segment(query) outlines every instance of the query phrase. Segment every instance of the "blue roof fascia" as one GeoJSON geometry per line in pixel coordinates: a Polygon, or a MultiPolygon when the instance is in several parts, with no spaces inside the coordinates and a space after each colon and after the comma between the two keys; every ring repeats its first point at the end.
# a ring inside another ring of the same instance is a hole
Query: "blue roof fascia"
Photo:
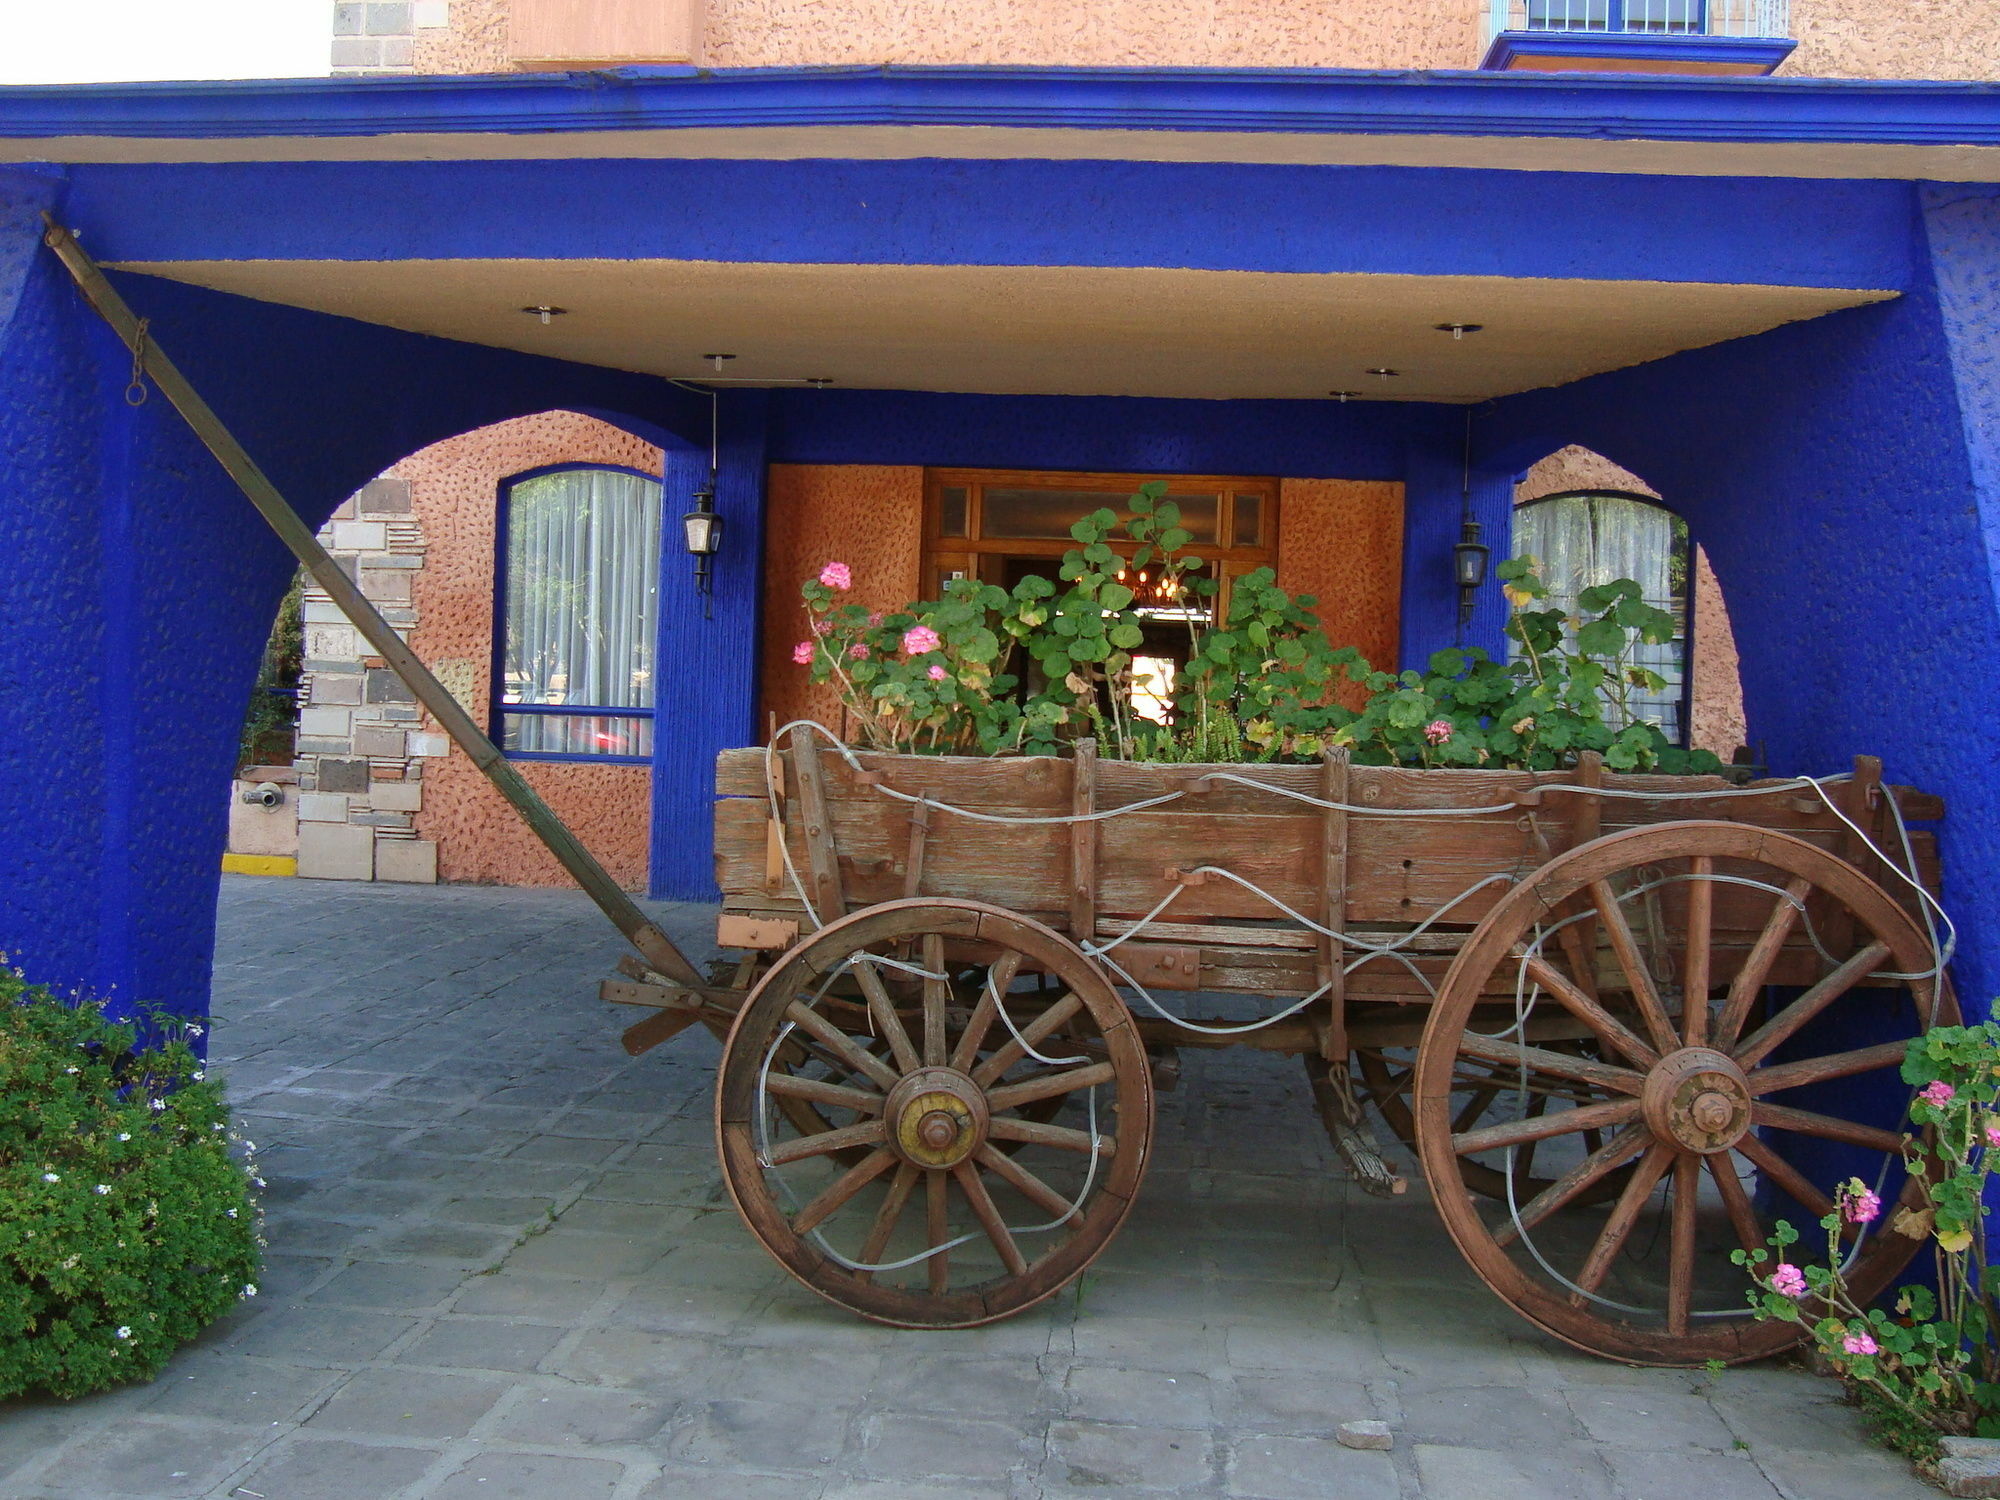
{"type": "Polygon", "coordinates": [[[1649,65],[1665,62],[1756,66],[1768,76],[1797,48],[1795,38],[1733,37],[1681,34],[1669,35],[1576,31],[1507,31],[1496,34],[1480,68],[1505,72],[1521,59],[1592,60],[1616,59],[1642,74],[1649,65]]]}
{"type": "Polygon", "coordinates": [[[1463,72],[889,66],[720,70],[633,68],[605,72],[0,87],[0,138],[79,137],[213,139],[880,125],[1213,132],[1294,132],[1670,141],[2000,145],[2000,83],[1463,72]]]}

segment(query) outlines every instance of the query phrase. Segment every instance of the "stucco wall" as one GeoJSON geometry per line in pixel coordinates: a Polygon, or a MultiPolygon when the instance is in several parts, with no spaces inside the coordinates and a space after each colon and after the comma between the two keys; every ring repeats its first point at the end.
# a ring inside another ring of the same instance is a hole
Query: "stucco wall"
{"type": "Polygon", "coordinates": [[[1398,483],[1317,479],[1284,479],[1280,487],[1277,571],[1279,584],[1293,594],[1313,594],[1327,637],[1336,645],[1354,645],[1373,666],[1392,670],[1397,662],[1404,488],[1398,483]]]}
{"type": "Polygon", "coordinates": [[[807,716],[839,728],[839,701],[831,686],[812,687],[792,658],[793,645],[806,634],[806,615],[798,586],[831,559],[848,563],[853,575],[852,601],[872,609],[893,609],[922,596],[920,565],[924,469],[915,466],[775,464],[769,469],[763,628],[761,647],[761,725],[807,716]]]}
{"type": "MultiPolygon", "coordinates": [[[[1098,0],[1089,6],[1025,0],[707,0],[702,63],[712,67],[893,63],[1109,66],[1315,67],[1457,69],[1477,67],[1486,48],[1488,11],[1484,0],[1288,0],[1098,0]]],[[[1780,70],[1786,76],[1964,79],[2000,78],[2000,7],[1946,0],[1791,0],[1791,33],[1800,44],[1780,70]]],[[[415,33],[414,68],[423,74],[507,71],[507,0],[452,0],[449,28],[415,33]]]]}
{"type": "MultiPolygon", "coordinates": [[[[556,463],[602,463],[659,474],[663,453],[655,446],[596,419],[557,410],[506,422],[435,443],[395,465],[390,473],[410,485],[412,510],[428,541],[425,568],[415,577],[414,600],[418,621],[411,646],[482,724],[490,722],[497,500],[501,482],[511,475],[556,463]]],[[[416,826],[421,838],[437,841],[439,876],[445,880],[520,885],[571,885],[570,878],[468,758],[455,749],[428,766],[416,826]]],[[[647,873],[651,770],[645,766],[523,761],[524,775],[622,886],[643,890],[647,873]]]]}

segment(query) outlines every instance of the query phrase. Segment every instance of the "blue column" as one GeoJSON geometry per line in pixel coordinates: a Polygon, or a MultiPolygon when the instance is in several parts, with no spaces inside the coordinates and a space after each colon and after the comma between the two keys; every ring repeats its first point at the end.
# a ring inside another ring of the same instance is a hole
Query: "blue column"
{"type": "MultiPolygon", "coordinates": [[[[1460,540],[1466,481],[1463,452],[1457,444],[1419,442],[1410,447],[1406,461],[1399,667],[1422,670],[1433,653],[1455,646],[1482,648],[1500,660],[1506,655],[1504,628],[1509,612],[1490,563],[1487,582],[1476,592],[1470,626],[1462,627],[1452,547],[1460,540]]],[[[1469,476],[1472,516],[1479,522],[1494,564],[1510,555],[1512,475],[1473,468],[1469,476]]]]}
{"type": "Polygon", "coordinates": [[[758,644],[763,573],[765,493],[770,398],[764,390],[725,391],[720,398],[716,509],[723,519],[721,551],[715,559],[712,594],[705,602],[696,591],[693,561],[685,552],[678,518],[692,507],[694,493],[708,478],[709,454],[705,448],[669,448],[664,471],[660,697],[656,708],[649,893],[656,898],[714,900],[717,893],[713,872],[714,762],[719,750],[760,742],[756,721],[758,644]]]}

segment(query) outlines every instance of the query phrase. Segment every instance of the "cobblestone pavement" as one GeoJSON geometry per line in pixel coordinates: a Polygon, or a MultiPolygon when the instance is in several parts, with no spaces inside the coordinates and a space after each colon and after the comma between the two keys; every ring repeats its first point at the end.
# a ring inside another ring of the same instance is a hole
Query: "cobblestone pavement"
{"type": "MultiPolygon", "coordinates": [[[[615,1043],[624,1021],[593,998],[621,945],[576,893],[230,878],[221,901],[214,1054],[265,1162],[270,1258],[261,1295],[198,1341],[155,1383],[68,1405],[15,1402],[0,1408],[0,1495],[57,1500],[237,1496],[279,1500],[670,1500],[929,1500],[1110,1494],[1456,1500],[1886,1500],[1935,1494],[1867,1442],[1830,1382],[1773,1367],[1708,1375],[1622,1368],[1575,1354],[1523,1325],[1466,1270],[1417,1191],[1392,1205],[1352,1195],[1332,1164],[1294,1061],[1252,1053],[1190,1054],[1182,1087],[1161,1097],[1160,1148],[1137,1210],[1078,1291],[997,1327],[942,1335],[892,1331],[858,1321],[790,1283],[745,1232],[722,1191],[711,1148],[712,1040],[696,1034],[632,1060],[615,1043]],[[1393,1453],[1349,1451],[1331,1441],[1338,1422],[1370,1416],[1393,1425],[1393,1453]]],[[[697,948],[708,911],[678,906],[662,919],[697,948]]]]}

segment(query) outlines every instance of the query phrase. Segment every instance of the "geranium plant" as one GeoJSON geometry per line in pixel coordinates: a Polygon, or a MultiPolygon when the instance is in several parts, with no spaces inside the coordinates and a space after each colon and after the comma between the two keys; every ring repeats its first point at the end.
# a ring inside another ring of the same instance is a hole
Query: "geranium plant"
{"type": "Polygon", "coordinates": [[[1906,1145],[1920,1171],[1924,1199],[1919,1206],[1899,1208],[1882,1223],[1883,1206],[1873,1185],[1852,1178],[1837,1190],[1835,1211],[1818,1221],[1825,1238],[1824,1257],[1799,1254],[1800,1234],[1780,1220],[1766,1249],[1734,1252],[1757,1283],[1749,1297],[1760,1318],[1786,1320],[1808,1329],[1814,1347],[1859,1399],[1887,1444],[1920,1460],[1935,1457],[1941,1435],[2000,1437],[2000,1312],[1987,1276],[1986,1188],[2000,1154],[2000,1025],[1937,1028],[1909,1043],[1901,1077],[1915,1090],[1907,1113],[1914,1130],[1906,1145]],[[1862,1306],[1844,1279],[1845,1241],[1857,1232],[1898,1234],[1930,1243],[1937,1286],[1905,1285],[1888,1306],[1862,1306]]]}
{"type": "Polygon", "coordinates": [[[1423,672],[1376,672],[1354,649],[1329,643],[1309,595],[1291,596],[1264,567],[1234,580],[1224,618],[1212,618],[1219,583],[1185,549],[1192,538],[1157,481],[1133,495],[1127,520],[1104,508],[1076,522],[1056,582],[1032,575],[1009,590],[967,579],[946,584],[945,597],[884,614],[844,601],[853,581],[847,565],[831,561],[803,589],[811,633],[795,647],[794,661],[837,689],[860,738],[872,749],[971,754],[1050,753],[1087,734],[1107,757],[1171,761],[1308,760],[1343,745],[1363,764],[1555,769],[1594,749],[1616,770],[1687,772],[1720,769],[1715,756],[1673,746],[1657,727],[1631,716],[1628,693],[1663,686],[1659,676],[1631,661],[1635,644],[1673,639],[1672,616],[1646,603],[1629,579],[1584,591],[1581,616],[1527,607],[1548,597],[1527,558],[1499,568],[1514,610],[1507,632],[1521,647],[1516,661],[1495,662],[1479,649],[1438,652],[1423,672]],[[1126,576],[1149,573],[1154,621],[1178,615],[1189,633],[1185,665],[1166,683],[1136,657],[1150,622],[1126,576]],[[1141,699],[1172,706],[1164,718],[1141,711],[1141,699]],[[1347,684],[1357,685],[1359,708],[1340,701],[1347,684]]]}
{"type": "Polygon", "coordinates": [[[0,967],[0,1203],[0,1399],[31,1391],[70,1398],[158,1373],[174,1350],[255,1290],[259,1251],[251,1168],[230,1136],[228,1107],[189,1042],[199,1027],[162,1024],[166,1040],[142,1046],[133,1026],[112,1023],[95,1003],[66,1001],[0,967]]]}

